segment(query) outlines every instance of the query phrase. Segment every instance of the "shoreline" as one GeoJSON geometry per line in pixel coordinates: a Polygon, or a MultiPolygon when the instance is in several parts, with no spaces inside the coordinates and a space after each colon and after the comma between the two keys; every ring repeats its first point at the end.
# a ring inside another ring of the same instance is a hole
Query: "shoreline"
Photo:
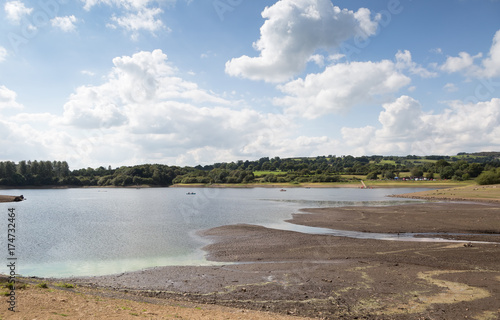
{"type": "MultiPolygon", "coordinates": [[[[0,190],[20,190],[31,189],[35,190],[40,189],[72,189],[95,188],[107,188],[130,189],[155,188],[362,188],[361,182],[357,183],[349,182],[335,182],[331,183],[302,183],[298,184],[284,183],[260,183],[238,184],[177,184],[165,186],[153,185],[123,186],[84,186],[66,185],[60,186],[56,185],[38,186],[0,186],[0,190]]],[[[398,182],[379,182],[372,184],[367,183],[369,188],[430,188],[439,189],[460,187],[465,185],[462,183],[444,183],[440,181],[407,181],[409,182],[400,181],[398,182]]]]}

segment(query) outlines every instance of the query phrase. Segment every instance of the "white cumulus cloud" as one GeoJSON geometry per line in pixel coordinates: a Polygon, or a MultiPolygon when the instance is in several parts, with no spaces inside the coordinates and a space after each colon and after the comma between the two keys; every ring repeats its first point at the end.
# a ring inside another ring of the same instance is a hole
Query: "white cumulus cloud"
{"type": "Polygon", "coordinates": [[[253,47],[261,53],[258,57],[250,57],[245,55],[238,58],[234,58],[226,63],[226,73],[232,76],[238,76],[255,80],[262,80],[270,82],[281,82],[286,81],[303,70],[310,58],[316,50],[323,48],[328,50],[337,47],[344,41],[355,36],[368,37],[376,32],[379,16],[372,19],[369,9],[361,8],[356,12],[333,6],[330,0],[280,0],[270,7],[266,7],[261,16],[266,20],[260,30],[261,35],[259,40],[254,43],[253,47]]]}
{"type": "Polygon", "coordinates": [[[29,15],[33,12],[33,8],[29,8],[25,6],[25,4],[21,1],[15,0],[17,1],[7,1],[4,6],[4,11],[5,9],[7,19],[13,23],[18,24],[25,15],[29,15]]]}
{"type": "Polygon", "coordinates": [[[446,62],[439,68],[442,70],[450,73],[457,72],[465,70],[469,70],[470,68],[474,66],[474,60],[482,57],[482,53],[478,53],[476,56],[472,56],[466,52],[460,52],[457,57],[447,57],[446,62]]]}
{"type": "Polygon", "coordinates": [[[19,109],[23,107],[21,104],[16,101],[17,96],[16,92],[13,91],[2,85],[1,87],[0,85],[0,109],[4,109],[11,108],[19,109]]]}
{"type": "Polygon", "coordinates": [[[394,63],[388,60],[377,62],[356,62],[337,64],[329,66],[321,73],[308,75],[304,78],[297,79],[277,87],[287,96],[275,99],[275,104],[284,106],[287,113],[298,115],[311,119],[330,113],[339,113],[347,110],[356,105],[374,102],[374,98],[396,92],[401,88],[409,84],[411,79],[398,71],[394,63]]]}
{"type": "Polygon", "coordinates": [[[90,11],[94,6],[101,5],[106,5],[117,9],[110,18],[111,22],[106,24],[107,27],[114,29],[119,27],[131,33],[132,39],[137,40],[141,31],[148,31],[154,34],[158,31],[163,30],[171,31],[165,26],[160,16],[164,12],[160,7],[160,3],[175,3],[175,0],[154,1],[150,0],[83,0],[85,10],[90,11]]]}
{"type": "Polygon", "coordinates": [[[64,32],[71,32],[76,30],[76,26],[75,23],[79,20],[73,15],[69,16],[59,17],[56,17],[50,20],[52,26],[58,28],[64,32]]]}
{"type": "Polygon", "coordinates": [[[396,55],[396,64],[399,69],[403,70],[407,69],[410,73],[418,75],[424,78],[428,78],[435,77],[438,75],[436,72],[432,72],[425,68],[412,61],[411,53],[407,50],[402,51],[398,51],[396,55]]]}
{"type": "MultiPolygon", "coordinates": [[[[160,162],[186,164],[210,163],[225,159],[256,158],[265,156],[278,150],[287,151],[290,156],[309,150],[319,150],[319,143],[327,138],[292,138],[289,131],[295,127],[287,116],[268,113],[263,113],[241,105],[236,101],[229,101],[211,92],[201,89],[197,84],[183,79],[177,75],[178,71],[168,60],[166,55],[160,50],[149,52],[143,51],[130,56],[117,57],[113,59],[114,66],[101,85],[80,87],[73,93],[65,104],[63,116],[53,123],[65,132],[72,132],[69,139],[57,141],[66,147],[60,146],[59,150],[77,150],[79,156],[74,161],[85,163],[95,163],[110,156],[118,163],[160,162]]],[[[74,156],[68,151],[66,158],[74,156]]]]}
{"type": "Polygon", "coordinates": [[[159,8],[144,8],[137,12],[130,12],[121,17],[113,16],[111,20],[115,22],[117,26],[119,26],[127,30],[132,32],[132,36],[135,40],[138,36],[138,31],[144,30],[153,33],[164,28],[163,22],[157,16],[164,12],[159,8]]]}
{"type": "Polygon", "coordinates": [[[482,73],[487,77],[495,77],[500,76],[500,29],[495,34],[491,48],[487,58],[482,61],[483,69],[482,73]]]}
{"type": "Polygon", "coordinates": [[[489,53],[484,59],[480,60],[483,56],[483,54],[479,53],[473,56],[466,52],[460,52],[457,57],[448,56],[445,62],[439,68],[447,73],[462,72],[469,77],[491,78],[500,76],[500,29],[495,34],[493,38],[489,53]],[[480,61],[480,63],[476,63],[476,60],[480,61]]]}

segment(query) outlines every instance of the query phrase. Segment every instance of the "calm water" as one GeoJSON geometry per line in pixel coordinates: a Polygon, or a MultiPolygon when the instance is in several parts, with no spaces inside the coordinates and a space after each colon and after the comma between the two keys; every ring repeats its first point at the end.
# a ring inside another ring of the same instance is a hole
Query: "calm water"
{"type": "MultiPolygon", "coordinates": [[[[386,195],[419,191],[424,189],[393,189],[293,188],[281,193],[278,189],[263,188],[241,189],[181,188],[127,189],[93,189],[6,190],[1,193],[15,195],[23,194],[28,200],[21,203],[1,203],[0,226],[4,231],[0,233],[0,257],[7,257],[7,209],[13,206],[16,210],[16,241],[17,273],[27,276],[58,277],[111,274],[157,266],[172,265],[192,265],[213,264],[204,259],[204,253],[201,249],[207,242],[196,235],[196,231],[223,225],[242,223],[256,224],[305,232],[323,232],[323,230],[292,225],[282,222],[302,208],[325,207],[356,205],[389,205],[410,200],[387,198],[386,195]],[[186,192],[195,192],[197,195],[187,195],[186,192]]],[[[0,269],[0,273],[8,272],[0,269]]]]}

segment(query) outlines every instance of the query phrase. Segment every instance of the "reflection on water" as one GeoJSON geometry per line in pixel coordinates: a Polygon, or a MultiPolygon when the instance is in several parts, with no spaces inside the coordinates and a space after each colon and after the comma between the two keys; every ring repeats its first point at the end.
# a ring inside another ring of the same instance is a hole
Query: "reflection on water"
{"type": "MultiPolygon", "coordinates": [[[[396,189],[291,188],[284,192],[270,188],[229,188],[225,189],[211,188],[155,188],[133,189],[103,188],[83,188],[79,189],[65,189],[9,190],[9,194],[22,194],[29,200],[11,204],[0,203],[0,213],[10,207],[16,207],[16,253],[19,260],[17,272],[25,276],[57,277],[68,276],[103,275],[165,265],[194,265],[207,264],[201,249],[208,242],[196,235],[196,231],[220,226],[240,223],[283,227],[285,221],[302,208],[387,205],[414,202],[406,199],[386,198],[387,195],[426,190],[404,188],[396,189]],[[197,195],[185,195],[194,191],[197,195]]],[[[0,237],[0,247],[7,248],[7,237],[0,237]]],[[[314,228],[307,228],[307,232],[333,232],[314,228]]],[[[304,233],[305,227],[287,226],[304,233]]]]}

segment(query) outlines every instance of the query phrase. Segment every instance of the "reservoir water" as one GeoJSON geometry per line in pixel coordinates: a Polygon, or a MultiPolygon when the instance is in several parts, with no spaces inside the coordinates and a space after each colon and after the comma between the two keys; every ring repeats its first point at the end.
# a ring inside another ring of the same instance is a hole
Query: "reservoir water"
{"type": "Polygon", "coordinates": [[[206,240],[196,235],[197,231],[224,225],[244,223],[305,232],[325,232],[321,229],[296,226],[283,222],[302,208],[333,207],[368,205],[390,205],[413,201],[408,199],[386,198],[387,195],[420,191],[425,189],[406,188],[388,189],[307,188],[290,188],[285,192],[272,188],[149,188],[137,189],[105,188],[80,188],[74,189],[39,189],[3,190],[3,194],[18,195],[23,194],[27,200],[20,203],[0,203],[0,226],[4,231],[0,233],[0,242],[5,262],[7,257],[7,240],[8,208],[15,208],[16,215],[15,246],[17,261],[17,273],[24,276],[59,277],[101,275],[133,271],[156,266],[215,264],[206,260],[201,248],[207,244],[206,240]]]}

